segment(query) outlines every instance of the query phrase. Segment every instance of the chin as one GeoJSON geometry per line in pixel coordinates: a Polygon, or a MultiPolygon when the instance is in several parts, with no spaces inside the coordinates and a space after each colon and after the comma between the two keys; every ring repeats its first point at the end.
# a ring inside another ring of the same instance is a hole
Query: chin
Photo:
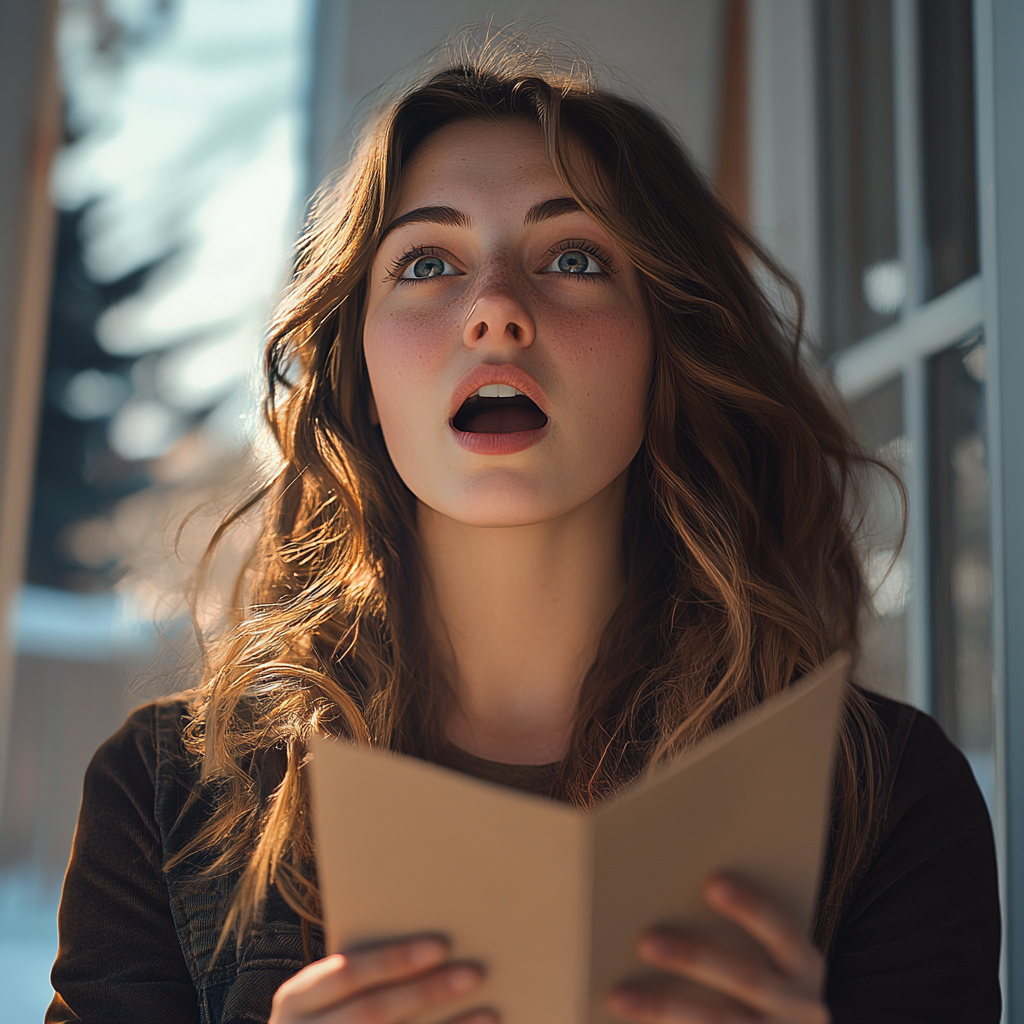
{"type": "Polygon", "coordinates": [[[552,487],[550,482],[525,479],[519,474],[498,471],[465,482],[455,493],[431,496],[433,500],[423,502],[436,511],[467,526],[486,528],[527,526],[551,520],[570,511],[581,503],[577,495],[566,493],[564,488],[552,487]]]}

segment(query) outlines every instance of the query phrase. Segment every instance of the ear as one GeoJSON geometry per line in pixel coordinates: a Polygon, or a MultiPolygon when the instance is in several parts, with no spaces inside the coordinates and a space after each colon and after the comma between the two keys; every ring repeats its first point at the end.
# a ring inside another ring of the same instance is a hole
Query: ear
{"type": "Polygon", "coordinates": [[[369,392],[368,401],[368,411],[370,420],[373,426],[380,426],[380,420],[374,396],[371,388],[369,392]]]}

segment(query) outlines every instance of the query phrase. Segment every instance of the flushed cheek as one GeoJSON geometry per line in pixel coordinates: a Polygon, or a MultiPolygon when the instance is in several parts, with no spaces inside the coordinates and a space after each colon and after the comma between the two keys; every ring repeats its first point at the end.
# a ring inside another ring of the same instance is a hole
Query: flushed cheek
{"type": "Polygon", "coordinates": [[[431,313],[420,310],[410,310],[399,313],[388,313],[367,324],[364,333],[364,344],[368,364],[372,361],[399,372],[420,374],[443,364],[450,352],[452,339],[457,333],[457,322],[447,309],[431,313]]]}
{"type": "Polygon", "coordinates": [[[575,398],[574,403],[590,425],[621,430],[631,421],[642,421],[651,370],[651,347],[646,326],[633,317],[623,316],[575,324],[573,330],[564,334],[558,353],[562,376],[575,398]]]}
{"type": "Polygon", "coordinates": [[[426,401],[441,401],[440,380],[451,353],[454,329],[451,317],[411,312],[385,315],[367,323],[364,332],[364,348],[368,371],[382,425],[387,428],[386,418],[397,416],[404,418],[426,401]]]}

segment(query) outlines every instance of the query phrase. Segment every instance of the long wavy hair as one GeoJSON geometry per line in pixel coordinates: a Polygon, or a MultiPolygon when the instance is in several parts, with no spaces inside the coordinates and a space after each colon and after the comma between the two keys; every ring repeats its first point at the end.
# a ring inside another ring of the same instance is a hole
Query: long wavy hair
{"type": "MultiPolygon", "coordinates": [[[[643,444],[630,469],[623,537],[628,587],[584,679],[569,747],[550,794],[585,808],[787,686],[838,649],[856,651],[864,590],[852,516],[862,472],[872,460],[853,440],[839,406],[812,376],[802,355],[800,297],[788,278],[713,193],[670,130],[644,107],[597,88],[587,72],[562,72],[526,49],[494,47],[431,73],[390,102],[368,128],[346,173],[320,191],[301,242],[293,280],[272,322],[266,354],[265,419],[281,452],[277,474],[220,525],[210,550],[239,520],[259,516],[259,539],[237,586],[232,621],[216,637],[204,639],[204,679],[193,696],[184,735],[213,808],[203,827],[169,865],[194,862],[197,874],[238,876],[220,940],[253,927],[272,885],[309,926],[321,919],[308,802],[307,747],[311,734],[336,735],[430,759],[446,748],[443,725],[456,697],[421,607],[423,584],[414,498],[397,473],[369,410],[370,391],[362,344],[368,269],[395,208],[404,168],[420,143],[453,121],[519,118],[539,127],[553,168],[567,193],[613,237],[636,268],[655,350],[643,444]],[[795,314],[784,314],[759,283],[767,278],[793,295],[795,314]]],[[[816,924],[817,942],[828,948],[847,892],[871,839],[882,776],[874,717],[862,694],[850,687],[839,748],[831,851],[816,924]]]]}

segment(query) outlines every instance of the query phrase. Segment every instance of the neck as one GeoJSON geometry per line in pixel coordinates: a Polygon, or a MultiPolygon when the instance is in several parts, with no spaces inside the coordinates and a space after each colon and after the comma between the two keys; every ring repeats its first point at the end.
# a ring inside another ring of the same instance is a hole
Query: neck
{"type": "Polygon", "coordinates": [[[433,599],[431,603],[442,649],[449,650],[457,701],[447,724],[448,740],[478,757],[511,763],[538,764],[561,760],[568,747],[583,677],[594,660],[601,634],[625,587],[621,535],[626,493],[624,474],[582,507],[550,521],[508,528],[469,527],[420,504],[418,519],[420,542],[433,599]]]}

